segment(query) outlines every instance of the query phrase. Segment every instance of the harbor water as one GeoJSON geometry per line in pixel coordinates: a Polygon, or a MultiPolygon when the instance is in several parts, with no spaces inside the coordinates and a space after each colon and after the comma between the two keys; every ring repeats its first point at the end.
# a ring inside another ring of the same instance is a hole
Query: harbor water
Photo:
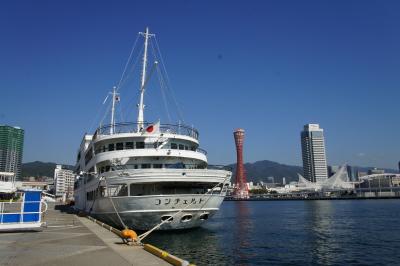
{"type": "Polygon", "coordinates": [[[252,201],[224,202],[216,215],[200,228],[183,231],[156,232],[147,238],[145,242],[151,243],[176,255],[198,265],[379,265],[400,265],[400,199],[386,200],[339,200],[293,201],[252,201]]]}

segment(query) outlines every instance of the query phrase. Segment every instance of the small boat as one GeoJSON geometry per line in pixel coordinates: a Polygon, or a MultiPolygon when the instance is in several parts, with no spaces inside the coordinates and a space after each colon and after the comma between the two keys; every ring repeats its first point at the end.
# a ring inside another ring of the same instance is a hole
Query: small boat
{"type": "Polygon", "coordinates": [[[41,230],[42,226],[46,224],[42,220],[42,214],[47,211],[47,205],[42,198],[42,192],[38,190],[33,190],[31,191],[22,191],[22,201],[14,202],[0,202],[0,232],[20,231],[41,230]]]}

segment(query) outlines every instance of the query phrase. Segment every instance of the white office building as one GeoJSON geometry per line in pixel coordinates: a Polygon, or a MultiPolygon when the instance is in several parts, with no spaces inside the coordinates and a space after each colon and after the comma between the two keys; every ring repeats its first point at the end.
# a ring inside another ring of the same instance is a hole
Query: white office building
{"type": "Polygon", "coordinates": [[[304,177],[311,182],[315,182],[319,183],[323,182],[328,178],[326,156],[323,129],[319,127],[319,124],[308,124],[304,126],[304,129],[301,133],[302,156],[303,164],[304,177]]]}
{"type": "Polygon", "coordinates": [[[72,170],[63,169],[61,165],[57,165],[54,172],[54,176],[55,196],[57,197],[61,197],[65,195],[66,198],[71,198],[73,197],[74,187],[75,176],[72,170]]]}

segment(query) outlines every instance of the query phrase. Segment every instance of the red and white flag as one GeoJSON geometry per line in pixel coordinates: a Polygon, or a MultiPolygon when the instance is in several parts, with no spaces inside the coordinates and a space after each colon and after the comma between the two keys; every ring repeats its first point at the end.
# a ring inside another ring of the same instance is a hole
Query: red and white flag
{"type": "Polygon", "coordinates": [[[145,133],[150,134],[159,133],[160,131],[160,121],[156,122],[158,123],[152,124],[150,125],[145,128],[145,133]]]}

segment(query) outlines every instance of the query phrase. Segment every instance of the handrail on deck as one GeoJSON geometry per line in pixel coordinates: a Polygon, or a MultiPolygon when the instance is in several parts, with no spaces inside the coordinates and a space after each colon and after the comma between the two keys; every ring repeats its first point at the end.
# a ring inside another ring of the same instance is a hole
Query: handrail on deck
{"type": "MultiPolygon", "coordinates": [[[[120,122],[122,123],[117,123],[113,126],[110,124],[99,127],[95,132],[92,139],[95,139],[99,135],[107,135],[125,133],[132,133],[137,132],[138,123],[132,122],[120,122]],[[109,133],[113,131],[115,133],[109,133]],[[109,129],[113,128],[113,130],[109,129]]],[[[191,137],[197,140],[199,136],[198,131],[194,128],[186,125],[180,124],[160,124],[160,133],[166,133],[182,135],[191,137]]],[[[143,131],[147,127],[155,123],[151,123],[145,122],[143,125],[143,131]]]]}

